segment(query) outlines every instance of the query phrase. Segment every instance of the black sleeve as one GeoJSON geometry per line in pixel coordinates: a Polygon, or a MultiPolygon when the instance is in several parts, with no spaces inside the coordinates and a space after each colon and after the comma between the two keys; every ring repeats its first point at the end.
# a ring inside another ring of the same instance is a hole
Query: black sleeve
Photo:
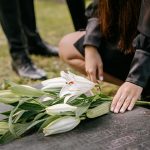
{"type": "Polygon", "coordinates": [[[92,3],[87,7],[85,15],[87,16],[88,20],[87,26],[86,29],[86,33],[84,39],[83,45],[84,47],[88,45],[93,46],[97,48],[101,47],[100,46],[101,36],[100,29],[99,20],[97,16],[98,16],[98,4],[99,0],[93,0],[93,3],[92,3]]]}
{"type": "Polygon", "coordinates": [[[126,81],[131,82],[142,87],[146,87],[147,84],[149,79],[150,79],[150,1],[148,0],[143,0],[142,2],[140,15],[138,27],[138,31],[140,32],[138,36],[137,36],[133,42],[133,46],[135,47],[136,51],[132,62],[130,71],[126,80],[126,81]]]}
{"type": "Polygon", "coordinates": [[[97,48],[99,48],[101,43],[100,41],[101,37],[99,22],[98,18],[90,18],[88,21],[87,27],[86,28],[86,32],[83,44],[83,46],[89,45],[93,46],[97,48]]]}
{"type": "Polygon", "coordinates": [[[98,6],[99,0],[92,0],[94,1],[90,4],[89,5],[86,9],[85,14],[85,15],[87,18],[87,19],[98,16],[98,6]]]}

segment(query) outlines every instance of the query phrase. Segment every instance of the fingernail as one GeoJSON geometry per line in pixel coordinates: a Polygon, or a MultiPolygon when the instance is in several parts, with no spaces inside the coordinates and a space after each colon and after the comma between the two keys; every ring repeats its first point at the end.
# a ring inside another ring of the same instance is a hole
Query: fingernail
{"type": "Polygon", "coordinates": [[[128,107],[128,110],[131,111],[133,109],[130,107],[128,107]]]}
{"type": "Polygon", "coordinates": [[[124,109],[121,109],[120,112],[123,113],[124,113],[124,109]]]}
{"type": "Polygon", "coordinates": [[[111,107],[111,111],[114,111],[114,107],[111,107]]]}
{"type": "Polygon", "coordinates": [[[117,111],[115,108],[114,113],[118,113],[118,109],[117,111]]]}
{"type": "Polygon", "coordinates": [[[101,81],[103,81],[104,77],[103,79],[103,76],[100,76],[99,79],[101,81]]]}

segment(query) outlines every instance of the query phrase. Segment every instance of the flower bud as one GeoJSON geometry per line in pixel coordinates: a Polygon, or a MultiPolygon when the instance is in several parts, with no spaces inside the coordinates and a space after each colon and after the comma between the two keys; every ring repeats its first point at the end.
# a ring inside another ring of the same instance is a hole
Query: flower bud
{"type": "Polygon", "coordinates": [[[0,135],[4,135],[9,129],[9,127],[7,122],[0,122],[0,135]]]}
{"type": "Polygon", "coordinates": [[[55,134],[66,132],[71,130],[75,128],[80,122],[80,118],[78,118],[70,116],[67,116],[59,118],[52,122],[46,127],[44,128],[43,132],[45,135],[46,136],[50,135],[55,134]]]}
{"type": "Polygon", "coordinates": [[[11,90],[3,90],[1,91],[0,92],[0,102],[5,104],[9,104],[14,103],[19,101],[19,96],[18,96],[10,91],[11,90]]]}
{"type": "Polygon", "coordinates": [[[46,110],[47,114],[52,115],[60,115],[66,112],[75,112],[77,108],[77,107],[66,104],[57,104],[46,108],[46,110]]]}
{"type": "Polygon", "coordinates": [[[87,110],[87,113],[86,114],[88,118],[95,118],[101,116],[110,112],[110,103],[112,102],[105,102],[96,107],[91,109],[87,110]]]}
{"type": "Polygon", "coordinates": [[[42,89],[43,90],[45,91],[50,90],[61,89],[66,83],[66,82],[63,78],[59,77],[57,78],[49,79],[41,82],[42,86],[43,86],[42,89]]]}
{"type": "Polygon", "coordinates": [[[33,87],[25,85],[15,85],[11,87],[11,91],[16,94],[22,96],[34,97],[38,97],[43,95],[46,94],[39,89],[37,89],[33,87]]]}

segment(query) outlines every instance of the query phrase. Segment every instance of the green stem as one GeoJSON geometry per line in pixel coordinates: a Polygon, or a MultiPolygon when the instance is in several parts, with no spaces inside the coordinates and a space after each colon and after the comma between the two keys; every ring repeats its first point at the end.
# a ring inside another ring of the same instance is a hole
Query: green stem
{"type": "MultiPolygon", "coordinates": [[[[98,99],[98,95],[94,96],[94,97],[97,101],[99,98],[99,101],[103,102],[108,101],[112,101],[113,99],[113,97],[104,98],[99,96],[99,97],[98,99]]],[[[136,105],[150,105],[150,101],[142,101],[138,100],[137,102],[136,100],[136,105]]]]}
{"type": "Polygon", "coordinates": [[[136,104],[139,105],[150,105],[150,102],[146,101],[137,101],[136,104]]]}
{"type": "Polygon", "coordinates": [[[39,99],[33,99],[33,101],[34,101],[40,105],[41,107],[45,108],[47,107],[38,100],[39,99]]]}

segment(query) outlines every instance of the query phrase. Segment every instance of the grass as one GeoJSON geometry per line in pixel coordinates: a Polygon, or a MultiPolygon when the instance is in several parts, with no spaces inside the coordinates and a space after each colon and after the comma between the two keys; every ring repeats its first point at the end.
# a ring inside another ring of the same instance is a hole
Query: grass
{"type": "MultiPolygon", "coordinates": [[[[72,23],[67,7],[65,3],[53,0],[36,0],[35,3],[37,21],[37,25],[40,33],[44,40],[56,46],[58,45],[58,43],[62,37],[68,33],[69,33],[74,31],[72,23]]],[[[11,66],[11,60],[9,54],[9,50],[6,39],[3,32],[1,28],[0,29],[0,54],[1,52],[0,59],[0,82],[2,83],[5,79],[13,81],[18,83],[25,84],[31,84],[35,83],[35,81],[20,78],[12,71],[11,66]]],[[[63,63],[60,59],[55,57],[49,58],[38,56],[31,56],[32,59],[37,65],[38,66],[42,68],[47,72],[48,78],[59,76],[60,69],[61,70],[71,70],[71,68],[67,65],[63,63]]],[[[109,94],[109,95],[113,95],[117,88],[116,86],[105,83],[102,86],[103,92],[109,94]]],[[[36,80],[36,83],[41,82],[36,80]]]]}

